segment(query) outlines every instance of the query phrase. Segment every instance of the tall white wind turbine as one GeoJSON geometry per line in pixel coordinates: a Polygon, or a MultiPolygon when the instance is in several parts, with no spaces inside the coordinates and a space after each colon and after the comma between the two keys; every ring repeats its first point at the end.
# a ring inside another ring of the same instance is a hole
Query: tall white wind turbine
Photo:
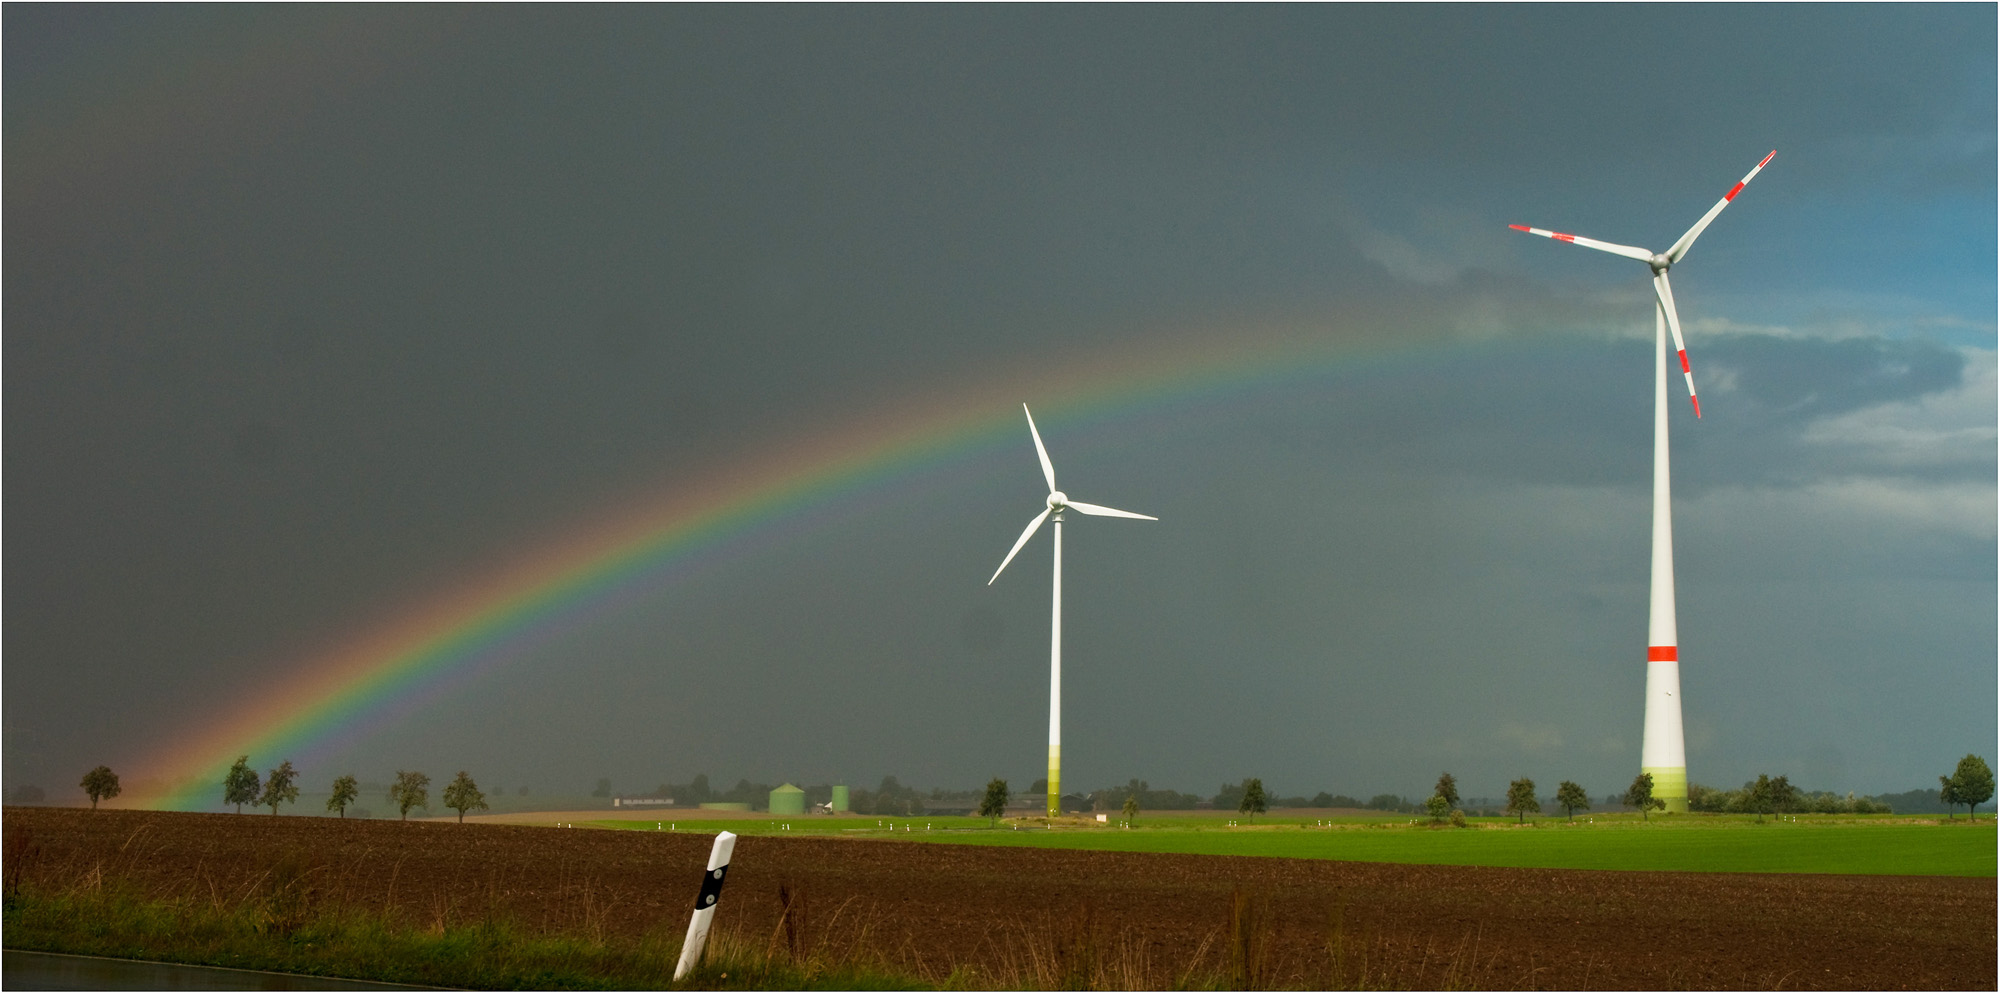
{"type": "Polygon", "coordinates": [[[1687,811],[1687,780],[1680,686],[1673,571],[1667,406],[1667,337],[1670,332],[1697,419],[1700,409],[1667,271],[1682,259],[1698,237],[1773,157],[1773,150],[1663,253],[1520,225],[1509,225],[1513,229],[1646,262],[1651,271],[1656,298],[1656,351],[1651,589],[1649,617],[1649,640],[1641,771],[1653,775],[1654,797],[1665,802],[1668,811],[1687,811]]]}
{"type": "Polygon", "coordinates": [[[1063,511],[1072,510],[1088,515],[1151,520],[1155,517],[1072,500],[1057,488],[1053,466],[1025,403],[1024,409],[1043,473],[1050,490],[1045,507],[1027,526],[989,581],[990,586],[1046,520],[1053,518],[1053,582],[1052,591],[1050,716],[1049,721],[1047,814],[1052,819],[1059,815],[1060,783],[1060,718],[1062,563],[1062,539],[1063,511]]]}

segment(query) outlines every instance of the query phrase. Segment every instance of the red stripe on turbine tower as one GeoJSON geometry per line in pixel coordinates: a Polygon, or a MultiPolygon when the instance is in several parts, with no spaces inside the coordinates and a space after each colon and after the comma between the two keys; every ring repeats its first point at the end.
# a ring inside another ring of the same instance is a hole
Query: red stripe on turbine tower
{"type": "Polygon", "coordinates": [[[1665,646],[1650,646],[1648,652],[1648,661],[1677,661],[1677,646],[1669,645],[1665,646]]]}

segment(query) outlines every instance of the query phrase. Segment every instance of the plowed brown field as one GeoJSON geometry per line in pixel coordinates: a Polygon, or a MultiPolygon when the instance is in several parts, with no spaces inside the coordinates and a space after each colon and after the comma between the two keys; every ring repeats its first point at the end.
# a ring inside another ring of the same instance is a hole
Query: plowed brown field
{"type": "MultiPolygon", "coordinates": [[[[939,979],[961,965],[991,977],[1075,979],[1079,963],[1098,982],[1170,987],[1183,977],[1232,976],[1260,985],[1301,987],[1994,989],[1996,984],[1996,881],[1982,878],[1701,874],[1440,867],[1280,859],[1061,851],[824,838],[741,838],[716,923],[743,936],[782,943],[780,889],[794,895],[792,945],[843,952],[866,948],[903,967],[939,979]]],[[[9,879],[100,867],[104,875],[160,895],[248,890],[281,859],[309,866],[324,898],[434,921],[500,913],[529,928],[631,935],[684,928],[711,839],[705,835],[313,818],[8,807],[5,822],[9,879]]]]}

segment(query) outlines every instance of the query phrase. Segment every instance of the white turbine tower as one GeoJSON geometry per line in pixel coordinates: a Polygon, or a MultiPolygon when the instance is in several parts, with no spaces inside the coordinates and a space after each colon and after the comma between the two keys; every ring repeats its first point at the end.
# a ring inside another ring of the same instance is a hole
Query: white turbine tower
{"type": "Polygon", "coordinates": [[[1059,816],[1060,782],[1060,718],[1062,563],[1062,528],[1064,510],[1073,510],[1089,515],[1151,520],[1155,517],[1072,500],[1057,488],[1053,466],[1025,403],[1024,409],[1041,466],[1050,491],[1046,499],[1046,507],[1029,523],[989,581],[989,587],[1045,521],[1054,517],[1051,643],[1051,679],[1048,754],[1048,778],[1047,811],[1050,818],[1059,816]]]}
{"type": "Polygon", "coordinates": [[[1648,659],[1641,771],[1653,775],[1654,797],[1666,803],[1668,811],[1687,811],[1687,778],[1679,674],[1674,588],[1668,447],[1666,338],[1670,332],[1698,419],[1700,411],[1667,271],[1684,256],[1701,233],[1776,154],[1773,150],[1663,253],[1520,225],[1509,225],[1514,229],[1646,262],[1651,270],[1656,297],[1656,349],[1652,553],[1648,659]]]}

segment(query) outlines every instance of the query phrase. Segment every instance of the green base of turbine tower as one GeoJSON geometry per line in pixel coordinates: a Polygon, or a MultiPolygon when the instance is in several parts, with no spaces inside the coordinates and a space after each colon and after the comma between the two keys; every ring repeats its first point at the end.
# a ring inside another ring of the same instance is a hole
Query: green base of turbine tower
{"type": "Polygon", "coordinates": [[[1059,747],[1052,745],[1050,749],[1046,803],[1048,817],[1052,819],[1060,816],[1060,802],[1059,747]]]}
{"type": "Polygon", "coordinates": [[[1653,778],[1653,798],[1666,804],[1664,810],[1669,813],[1685,814],[1689,812],[1686,767],[1644,767],[1641,772],[1651,774],[1653,778]]]}

